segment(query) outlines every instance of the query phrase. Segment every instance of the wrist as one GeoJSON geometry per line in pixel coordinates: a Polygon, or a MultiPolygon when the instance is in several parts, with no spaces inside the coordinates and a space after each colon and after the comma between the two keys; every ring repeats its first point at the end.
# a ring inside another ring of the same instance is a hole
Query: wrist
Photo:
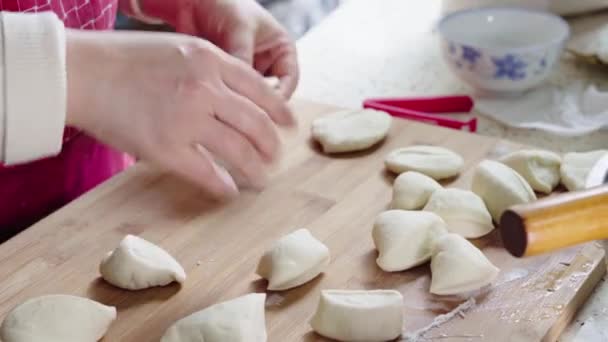
{"type": "Polygon", "coordinates": [[[94,85],[91,84],[91,79],[95,77],[92,66],[97,65],[97,57],[99,53],[95,48],[94,39],[89,39],[90,33],[78,30],[66,29],[66,61],[67,83],[67,103],[66,124],[83,129],[85,128],[86,116],[92,109],[90,96],[95,93],[94,85]]]}

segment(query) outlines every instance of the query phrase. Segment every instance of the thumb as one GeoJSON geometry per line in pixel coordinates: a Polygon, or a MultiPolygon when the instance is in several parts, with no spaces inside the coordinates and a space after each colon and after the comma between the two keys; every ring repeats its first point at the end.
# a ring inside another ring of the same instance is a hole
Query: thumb
{"type": "Polygon", "coordinates": [[[236,30],[230,35],[225,43],[224,50],[231,55],[243,61],[251,66],[253,64],[254,52],[254,44],[255,38],[252,30],[240,29],[241,30],[236,30]]]}

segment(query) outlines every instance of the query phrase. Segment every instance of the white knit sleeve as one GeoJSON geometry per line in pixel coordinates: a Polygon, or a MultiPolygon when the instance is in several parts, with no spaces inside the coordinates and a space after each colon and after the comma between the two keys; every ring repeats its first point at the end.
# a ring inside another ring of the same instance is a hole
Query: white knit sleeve
{"type": "Polygon", "coordinates": [[[51,12],[32,14],[1,12],[0,79],[0,158],[7,165],[18,164],[58,154],[61,150],[67,105],[66,48],[65,30],[62,22],[51,12]]]}

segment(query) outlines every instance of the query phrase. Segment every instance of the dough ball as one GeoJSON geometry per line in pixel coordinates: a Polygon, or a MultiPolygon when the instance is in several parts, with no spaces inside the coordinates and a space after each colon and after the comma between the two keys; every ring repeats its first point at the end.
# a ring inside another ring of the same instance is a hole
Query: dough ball
{"type": "Polygon", "coordinates": [[[403,297],[399,292],[392,290],[374,290],[370,291],[358,290],[322,290],[320,299],[317,309],[310,323],[314,331],[323,336],[340,341],[368,342],[393,340],[401,335],[404,318],[403,313],[403,297]]]}
{"type": "Polygon", "coordinates": [[[480,250],[464,238],[457,234],[448,234],[440,237],[437,242],[432,258],[431,263],[432,280],[430,290],[431,293],[439,295],[454,295],[476,290],[492,283],[499,273],[499,269],[490,262],[480,250]]]}
{"type": "Polygon", "coordinates": [[[268,280],[268,290],[285,290],[299,286],[313,279],[326,269],[330,261],[330,256],[329,249],[321,242],[312,236],[310,232],[306,229],[299,229],[279,239],[262,257],[258,265],[256,273],[262,277],[268,280]]]}
{"type": "Polygon", "coordinates": [[[454,152],[442,147],[420,145],[416,146],[411,146],[397,149],[389,153],[385,160],[386,167],[391,171],[398,174],[408,171],[417,171],[437,180],[448,178],[458,175],[462,170],[464,163],[463,158],[454,152]]]}
{"type": "Polygon", "coordinates": [[[579,153],[575,152],[571,153],[567,153],[564,155],[560,170],[561,180],[565,187],[570,191],[582,190],[586,188],[586,179],[589,173],[597,161],[598,162],[608,151],[608,150],[597,150],[595,151],[585,152],[579,153]]]}
{"type": "Polygon", "coordinates": [[[270,76],[272,77],[265,77],[265,79],[264,79],[267,85],[274,89],[279,89],[280,85],[280,80],[279,78],[275,76],[270,76]]]}
{"type": "Polygon", "coordinates": [[[481,198],[473,192],[466,190],[451,188],[446,189],[439,189],[433,193],[423,210],[437,214],[440,217],[445,221],[448,231],[458,234],[466,238],[478,238],[491,232],[494,228],[491,216],[481,198]]]}
{"type": "Polygon", "coordinates": [[[47,295],[28,300],[10,311],[4,320],[0,329],[0,336],[3,342],[97,342],[104,336],[112,322],[116,319],[116,309],[85,298],[67,295],[47,295]]]}
{"type": "Polygon", "coordinates": [[[321,144],[325,153],[339,153],[359,151],[369,148],[383,140],[387,135],[390,129],[392,119],[390,115],[384,112],[370,109],[360,109],[356,110],[346,110],[333,113],[314,120],[312,124],[312,137],[321,144]]]}
{"type": "Polygon", "coordinates": [[[393,209],[414,210],[422,208],[427,202],[432,193],[442,187],[437,181],[421,173],[413,171],[408,171],[401,174],[395,179],[393,187],[393,197],[391,206],[393,209]]]}
{"type": "Polygon", "coordinates": [[[390,210],[382,213],[376,218],[372,233],[372,237],[379,254],[376,262],[381,269],[388,272],[401,271],[417,266],[429,260],[436,240],[439,236],[447,233],[444,221],[434,213],[418,211],[390,210]]]}
{"type": "Polygon", "coordinates": [[[267,336],[265,322],[265,294],[253,293],[211,306],[203,310],[192,314],[175,322],[165,333],[160,342],[267,342],[267,336]]]}
{"type": "Polygon", "coordinates": [[[528,183],[515,171],[509,167],[499,162],[488,160],[483,160],[477,167],[473,176],[472,185],[472,191],[481,197],[495,222],[499,222],[503,212],[513,205],[532,202],[536,199],[536,195],[528,183]]]}
{"type": "Polygon", "coordinates": [[[100,272],[105,281],[113,285],[124,289],[133,290],[145,289],[150,287],[159,286],[164,286],[174,281],[181,283],[185,282],[186,276],[185,271],[179,263],[169,254],[161,248],[141,238],[131,235],[127,235],[120,243],[116,249],[108,253],[102,261],[100,265],[100,272]]]}
{"type": "Polygon", "coordinates": [[[560,178],[560,171],[561,157],[557,154],[549,151],[539,150],[522,150],[511,153],[500,159],[501,162],[510,167],[520,174],[529,184],[536,191],[547,194],[551,193],[554,188],[559,184],[560,178]]]}

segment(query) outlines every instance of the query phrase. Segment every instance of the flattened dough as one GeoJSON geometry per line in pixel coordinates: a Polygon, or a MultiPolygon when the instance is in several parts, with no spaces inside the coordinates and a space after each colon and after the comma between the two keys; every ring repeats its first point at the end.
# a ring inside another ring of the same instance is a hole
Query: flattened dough
{"type": "Polygon", "coordinates": [[[395,179],[393,187],[393,195],[391,208],[395,209],[410,210],[415,210],[424,207],[432,193],[442,187],[437,181],[421,173],[413,171],[408,171],[401,174],[395,179]]]}
{"type": "Polygon", "coordinates": [[[116,308],[104,305],[88,299],[69,295],[48,295],[30,299],[10,311],[4,320],[0,329],[0,336],[3,342],[97,342],[104,336],[112,322],[116,319],[116,308]]]}
{"type": "Polygon", "coordinates": [[[494,228],[492,218],[483,201],[480,197],[471,191],[453,188],[448,188],[438,190],[433,193],[423,210],[437,214],[440,217],[445,221],[448,231],[458,234],[466,238],[478,238],[491,232],[494,228]]]}
{"type": "Polygon", "coordinates": [[[577,153],[579,152],[567,153],[564,155],[560,170],[561,180],[565,187],[570,191],[584,190],[585,188],[586,179],[591,169],[608,151],[608,150],[597,150],[595,151],[577,153]]]}
{"type": "Polygon", "coordinates": [[[279,239],[262,257],[258,265],[256,273],[262,277],[268,280],[268,290],[284,290],[299,286],[313,279],[326,269],[330,261],[330,256],[329,249],[321,242],[312,236],[310,232],[306,229],[299,229],[279,239]]]}
{"type": "Polygon", "coordinates": [[[109,252],[100,264],[100,272],[103,278],[112,285],[122,288],[132,290],[137,290],[157,286],[164,286],[174,281],[181,283],[185,282],[186,276],[184,269],[173,257],[160,247],[149,242],[139,237],[131,235],[127,235],[120,243],[118,247],[113,251],[109,252]]]}
{"type": "Polygon", "coordinates": [[[432,280],[430,290],[431,293],[439,295],[451,295],[464,293],[478,289],[490,284],[495,279],[500,270],[490,262],[480,250],[464,238],[457,234],[447,234],[439,238],[431,261],[432,280]]]}
{"type": "Polygon", "coordinates": [[[169,328],[161,339],[161,342],[266,342],[267,336],[265,322],[265,294],[253,293],[210,306],[177,321],[169,328]]]}
{"type": "Polygon", "coordinates": [[[315,119],[312,124],[312,137],[321,144],[325,153],[340,153],[364,150],[373,146],[383,140],[387,135],[390,129],[392,119],[390,115],[384,112],[371,109],[360,109],[356,110],[346,110],[337,112],[315,119]]]}
{"type": "Polygon", "coordinates": [[[392,290],[374,290],[370,291],[358,290],[322,290],[320,299],[317,309],[310,323],[314,331],[323,336],[340,341],[363,341],[368,342],[393,340],[401,335],[403,323],[403,297],[399,292],[392,290]]]}
{"type": "Polygon", "coordinates": [[[542,150],[522,150],[511,153],[500,159],[500,162],[510,167],[520,174],[529,184],[536,191],[547,194],[551,193],[555,187],[560,183],[560,173],[561,157],[557,154],[553,152],[542,150]]]}
{"type": "Polygon", "coordinates": [[[459,155],[452,151],[442,147],[422,145],[417,145],[397,149],[389,153],[385,159],[385,166],[391,171],[399,174],[408,171],[417,171],[437,180],[453,177],[459,174],[463,168],[464,162],[463,158],[459,155]]]}
{"type": "Polygon", "coordinates": [[[477,167],[473,176],[472,185],[472,191],[482,198],[487,208],[495,222],[499,222],[503,212],[511,206],[517,204],[528,203],[536,200],[536,195],[528,183],[516,171],[501,163],[489,160],[483,160],[477,167]]]}
{"type": "Polygon", "coordinates": [[[435,214],[430,212],[417,211],[389,210],[380,214],[376,219],[372,233],[372,237],[379,254],[376,261],[379,267],[387,272],[402,271],[419,265],[429,260],[433,250],[435,242],[439,236],[447,234],[446,226],[443,220],[435,214]]]}

